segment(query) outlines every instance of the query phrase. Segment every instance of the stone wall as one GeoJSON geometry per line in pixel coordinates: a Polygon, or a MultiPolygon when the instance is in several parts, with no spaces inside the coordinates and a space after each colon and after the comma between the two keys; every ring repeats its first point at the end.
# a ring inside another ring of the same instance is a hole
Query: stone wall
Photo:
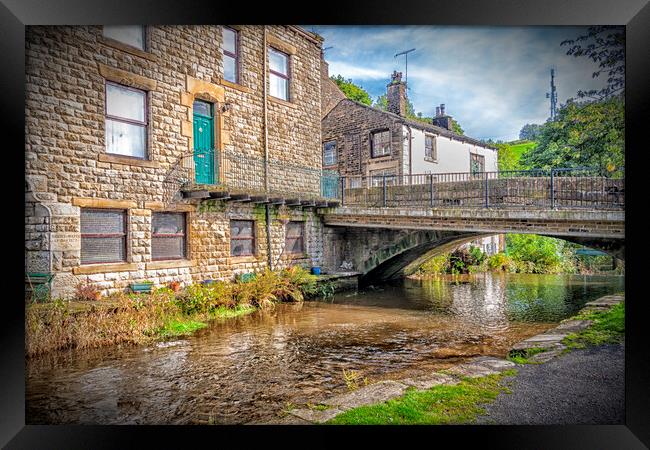
{"type": "Polygon", "coordinates": [[[348,99],[344,99],[333,108],[322,121],[322,142],[336,140],[338,169],[341,176],[358,175],[368,176],[370,171],[382,169],[393,169],[401,175],[401,162],[403,147],[403,140],[402,125],[399,118],[360,104],[348,99]],[[371,153],[370,137],[372,132],[388,128],[391,132],[391,155],[372,158],[371,153]]]}
{"type": "Polygon", "coordinates": [[[321,112],[321,117],[325,117],[340,101],[346,98],[345,94],[337,86],[329,77],[328,63],[323,60],[321,62],[321,97],[322,101],[321,112]]]}
{"type": "MultiPolygon", "coordinates": [[[[48,266],[54,273],[54,295],[69,296],[78,282],[96,282],[106,293],[126,287],[130,282],[152,280],[159,284],[176,279],[186,283],[211,278],[228,278],[235,274],[266,267],[268,258],[264,218],[252,204],[199,205],[185,200],[172,202],[163,180],[192,148],[192,100],[201,99],[215,103],[216,152],[236,154],[258,161],[264,158],[263,89],[264,28],[260,26],[237,26],[240,37],[240,74],[239,85],[223,80],[221,26],[147,26],[147,51],[140,51],[103,37],[101,26],[28,26],[26,30],[26,127],[25,170],[29,186],[26,192],[26,271],[45,271],[48,266]],[[141,160],[105,153],[105,86],[106,80],[146,90],[148,115],[147,159],[141,160]],[[80,209],[86,207],[127,209],[127,260],[121,264],[80,265],[80,209]],[[188,260],[159,262],[151,260],[151,214],[155,211],[178,211],[188,213],[188,260]],[[256,220],[258,230],[257,255],[239,260],[230,257],[229,220],[233,218],[256,220]]],[[[319,175],[322,159],[320,130],[321,86],[321,39],[294,26],[266,26],[267,44],[290,54],[290,102],[268,98],[268,158],[283,170],[275,170],[269,180],[271,189],[319,196],[319,175]],[[304,172],[291,168],[295,166],[305,167],[304,172]]],[[[277,267],[293,264],[317,265],[323,248],[319,219],[313,213],[275,208],[271,237],[277,267]],[[289,259],[282,252],[284,244],[284,219],[306,220],[307,256],[289,259]]],[[[218,179],[237,181],[223,166],[218,179]]],[[[242,170],[254,171],[254,163],[242,170]]]]}

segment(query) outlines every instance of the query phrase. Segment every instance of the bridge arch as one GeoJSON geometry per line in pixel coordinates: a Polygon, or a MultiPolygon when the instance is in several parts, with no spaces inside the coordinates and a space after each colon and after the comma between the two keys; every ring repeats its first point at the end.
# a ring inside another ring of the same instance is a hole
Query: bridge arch
{"type": "MultiPolygon", "coordinates": [[[[336,236],[332,236],[334,250],[339,260],[352,265],[353,270],[361,272],[360,283],[367,284],[378,281],[386,281],[399,278],[414,272],[424,262],[433,256],[451,251],[459,246],[477,239],[503,233],[491,232],[472,232],[429,230],[402,230],[379,228],[334,227],[336,236]]],[[[580,244],[606,253],[621,260],[625,259],[623,239],[574,236],[534,233],[580,244]]],[[[332,267],[338,268],[340,263],[338,260],[332,267]]]]}

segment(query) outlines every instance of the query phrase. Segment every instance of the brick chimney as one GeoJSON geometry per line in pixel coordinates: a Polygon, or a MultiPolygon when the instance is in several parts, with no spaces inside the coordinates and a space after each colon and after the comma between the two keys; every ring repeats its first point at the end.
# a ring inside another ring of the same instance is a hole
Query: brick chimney
{"type": "Polygon", "coordinates": [[[394,71],[391,77],[391,81],[387,86],[387,107],[388,111],[399,115],[403,117],[406,115],[406,84],[401,80],[402,74],[401,72],[394,71]]]}
{"type": "Polygon", "coordinates": [[[453,131],[452,120],[451,116],[446,115],[445,110],[445,104],[439,104],[441,105],[436,107],[436,116],[432,120],[432,124],[439,127],[444,128],[448,130],[453,131]]]}

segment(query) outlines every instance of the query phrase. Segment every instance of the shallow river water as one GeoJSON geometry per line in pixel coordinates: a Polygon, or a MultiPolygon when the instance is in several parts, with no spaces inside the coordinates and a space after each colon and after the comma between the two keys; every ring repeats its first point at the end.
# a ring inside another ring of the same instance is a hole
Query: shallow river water
{"type": "Polygon", "coordinates": [[[412,280],[365,290],[359,293],[342,293],[329,300],[278,305],[275,309],[217,322],[187,338],[146,347],[107,348],[90,351],[66,351],[28,360],[26,386],[26,423],[167,424],[213,423],[220,424],[275,423],[289,404],[300,407],[347,391],[342,369],[358,371],[371,382],[386,379],[396,379],[450,366],[476,355],[504,356],[513,344],[552,327],[561,320],[572,315],[588,301],[624,289],[623,277],[604,276],[493,274],[479,274],[420,281],[412,280]]]}

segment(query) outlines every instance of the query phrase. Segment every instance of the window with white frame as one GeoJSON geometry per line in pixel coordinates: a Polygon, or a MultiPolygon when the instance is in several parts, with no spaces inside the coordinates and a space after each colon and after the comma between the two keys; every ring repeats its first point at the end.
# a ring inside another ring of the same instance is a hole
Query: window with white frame
{"type": "Polygon", "coordinates": [[[395,185],[397,182],[396,169],[380,169],[380,170],[369,171],[371,185],[372,187],[383,186],[385,178],[386,185],[395,185]]]}
{"type": "Polygon", "coordinates": [[[269,57],[270,95],[277,98],[288,101],[290,96],[289,91],[290,76],[289,73],[289,55],[273,48],[269,48],[269,57]]]}
{"type": "Polygon", "coordinates": [[[336,141],[328,141],[323,144],[323,166],[332,166],[337,164],[336,141]]]}
{"type": "Polygon", "coordinates": [[[144,159],[147,159],[147,109],[146,105],[147,95],[145,91],[106,81],[106,131],[105,135],[106,141],[106,152],[108,153],[144,159]]]}
{"type": "Polygon", "coordinates": [[[390,130],[383,130],[379,131],[376,131],[371,134],[371,157],[377,157],[390,155],[391,151],[390,146],[391,135],[390,130]]]}
{"type": "Polygon", "coordinates": [[[103,35],[107,37],[144,51],[146,50],[146,34],[145,27],[141,25],[129,25],[127,26],[103,26],[103,35]]]}

